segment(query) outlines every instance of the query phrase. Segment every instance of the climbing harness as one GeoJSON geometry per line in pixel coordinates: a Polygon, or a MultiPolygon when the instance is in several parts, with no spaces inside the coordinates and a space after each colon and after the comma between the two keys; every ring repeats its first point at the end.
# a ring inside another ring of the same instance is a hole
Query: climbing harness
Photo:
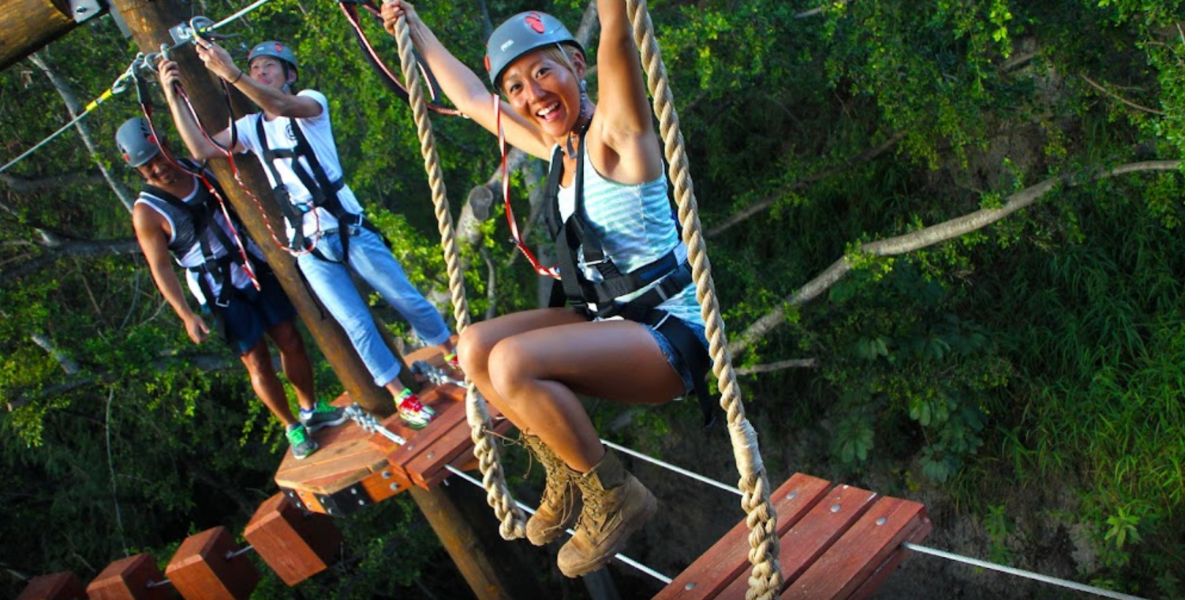
{"type": "MultiPolygon", "coordinates": [[[[382,22],[380,10],[371,0],[343,0],[338,2],[339,7],[351,25],[358,45],[366,56],[371,67],[383,81],[386,87],[403,100],[410,102],[410,92],[387,66],[371,44],[362,26],[358,8],[360,6],[366,9],[378,22],[382,22]]],[[[414,53],[423,80],[431,98],[426,103],[427,109],[443,115],[466,117],[456,109],[438,104],[441,93],[440,87],[419,54],[414,53]]]]}
{"type": "MultiPolygon", "coordinates": [[[[618,317],[648,325],[662,334],[684,359],[703,413],[703,426],[707,428],[714,422],[714,400],[703,380],[710,366],[706,351],[683,321],[656,307],[682,291],[692,282],[689,265],[677,257],[674,248],[659,258],[629,273],[622,273],[602,247],[599,235],[587,217],[583,186],[585,153],[577,157],[574,184],[575,210],[564,222],[555,196],[562,173],[564,149],[556,147],[552,157],[551,169],[546,184],[544,217],[557,251],[559,281],[555,282],[548,305],[554,307],[567,303],[578,313],[590,319],[618,317]],[[599,273],[601,282],[589,280],[577,264],[581,251],[584,263],[599,273]],[[618,303],[617,299],[637,293],[633,299],[618,303]]],[[[579,146],[583,148],[590,121],[584,123],[579,133],[579,146]]],[[[510,226],[515,228],[515,223],[510,217],[510,226]]]]}
{"type": "MultiPolygon", "coordinates": [[[[314,256],[329,262],[344,262],[348,261],[350,237],[354,228],[361,227],[382,236],[380,232],[362,213],[350,214],[338,198],[338,192],[346,186],[342,177],[332,181],[319,161],[298,120],[288,117],[288,124],[297,144],[291,148],[273,148],[269,145],[264,123],[265,117],[260,113],[255,120],[256,135],[262,148],[263,160],[275,185],[273,189],[276,198],[293,230],[291,248],[296,249],[302,247],[304,242],[303,219],[305,214],[318,208],[323,208],[333,214],[336,220],[338,233],[342,246],[342,255],[340,259],[324,256],[320,250],[312,249],[314,256]],[[303,204],[293,203],[275,161],[288,159],[292,170],[301,183],[310,192],[311,200],[303,204]]],[[[323,234],[319,227],[318,213],[318,236],[323,234]]]]}
{"type": "Polygon", "coordinates": [[[261,285],[254,270],[253,263],[243,244],[240,224],[235,223],[228,210],[223,194],[210,178],[211,174],[202,165],[189,162],[185,164],[176,158],[162,142],[162,138],[157,135],[153,119],[153,106],[148,97],[145,81],[135,69],[133,77],[138,103],[143,113],[148,135],[164,158],[197,180],[207,195],[196,207],[191,207],[170,193],[153,186],[146,186],[157,191],[154,195],[190,214],[195,227],[199,228],[196,234],[202,246],[206,267],[219,281],[223,281],[221,298],[207,299],[210,294],[206,286],[201,286],[205,291],[206,298],[213,306],[228,306],[227,294],[232,286],[232,270],[228,267],[234,262],[247,275],[256,291],[261,291],[261,285]],[[225,250],[225,259],[220,259],[207,248],[207,237],[204,232],[211,224],[225,250]],[[212,213],[203,214],[210,200],[215,200],[233,236],[231,241],[225,234],[225,230],[217,223],[212,223],[212,213]]]}
{"type": "MultiPolygon", "coordinates": [[[[165,190],[152,185],[145,185],[140,196],[164,203],[175,209],[184,216],[183,222],[188,224],[190,228],[181,228],[179,220],[172,218],[175,229],[175,238],[168,247],[178,262],[193,245],[199,244],[204,259],[201,264],[184,268],[193,273],[210,275],[221,284],[220,294],[215,295],[208,285],[201,285],[200,288],[208,305],[223,308],[229,305],[230,298],[236,295],[251,303],[262,288],[249,265],[254,259],[237,253],[242,247],[240,241],[235,242],[224,227],[216,221],[210,202],[222,202],[210,188],[199,186],[194,200],[189,203],[165,190]],[[238,289],[233,284],[234,264],[252,276],[254,290],[238,289]],[[206,232],[212,231],[223,253],[212,247],[206,232]]],[[[236,240],[241,234],[236,228],[232,237],[236,240]]]]}

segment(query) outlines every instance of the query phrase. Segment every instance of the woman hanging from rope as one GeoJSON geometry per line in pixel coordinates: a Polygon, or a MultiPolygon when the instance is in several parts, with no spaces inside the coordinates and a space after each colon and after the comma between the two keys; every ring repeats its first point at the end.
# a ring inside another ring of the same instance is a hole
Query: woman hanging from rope
{"type": "Polygon", "coordinates": [[[458,347],[461,366],[487,399],[521,429],[533,453],[547,468],[547,483],[541,504],[526,525],[526,537],[535,545],[547,544],[573,525],[577,531],[558,553],[558,566],[570,578],[594,571],[614,557],[631,535],[645,525],[656,511],[657,499],[603,446],[577,393],[633,404],[661,404],[701,386],[708,367],[700,308],[668,196],[662,156],[623,0],[599,0],[598,91],[595,103],[588,97],[585,77],[588,67],[583,49],[557,19],[540,12],[522,12],[498,27],[488,41],[485,64],[491,82],[508,100],[502,103],[470,69],[446,50],[408,2],[397,0],[382,7],[385,26],[392,33],[401,15],[406,19],[415,48],[423,54],[446,96],[468,117],[529,154],[554,163],[549,182],[556,194],[549,222],[557,244],[563,289],[571,306],[524,311],[472,325],[462,332],[458,347]]]}

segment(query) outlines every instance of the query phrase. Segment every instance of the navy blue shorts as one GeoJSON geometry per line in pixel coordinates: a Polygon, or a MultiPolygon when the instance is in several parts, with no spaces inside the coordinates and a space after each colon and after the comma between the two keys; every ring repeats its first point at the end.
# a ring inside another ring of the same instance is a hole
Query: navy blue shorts
{"type": "MultiPolygon", "coordinates": [[[[684,396],[694,392],[694,382],[686,361],[678,349],[673,346],[664,334],[645,323],[639,323],[652,335],[669,363],[681,379],[684,386],[684,396]]],[[[690,322],[684,321],[688,328],[698,339],[702,348],[709,348],[705,333],[704,326],[690,322]]]]}
{"type": "Polygon", "coordinates": [[[230,294],[228,307],[217,307],[216,311],[223,324],[223,335],[231,350],[239,357],[244,355],[256,345],[267,330],[281,323],[293,320],[296,316],[296,311],[274,274],[266,269],[260,269],[258,279],[262,289],[256,293],[252,286],[247,290],[248,298],[239,293],[230,294]]]}

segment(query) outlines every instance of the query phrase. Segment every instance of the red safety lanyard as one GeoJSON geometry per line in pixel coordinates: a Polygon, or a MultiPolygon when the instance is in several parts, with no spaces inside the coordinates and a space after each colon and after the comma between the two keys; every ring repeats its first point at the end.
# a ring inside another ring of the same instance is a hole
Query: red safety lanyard
{"type": "MultiPolygon", "coordinates": [[[[542,265],[524,242],[513,214],[510,197],[509,177],[507,167],[507,151],[502,124],[500,105],[500,97],[493,93],[493,100],[501,158],[501,165],[503,176],[503,191],[505,211],[512,238],[520,251],[527,259],[538,274],[555,278],[560,278],[558,266],[548,268],[542,265]]],[[[547,198],[546,202],[556,201],[556,198],[547,198]]]]}

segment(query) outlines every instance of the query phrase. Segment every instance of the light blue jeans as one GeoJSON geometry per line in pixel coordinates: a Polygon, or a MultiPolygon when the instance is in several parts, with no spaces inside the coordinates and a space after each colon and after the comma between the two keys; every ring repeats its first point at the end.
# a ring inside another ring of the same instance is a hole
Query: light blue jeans
{"type": "Polygon", "coordinates": [[[340,324],[378,386],[384,386],[400,374],[400,365],[391,349],[380,334],[366,304],[355,288],[350,272],[351,268],[409,323],[427,345],[438,345],[449,339],[450,332],[436,309],[409,281],[402,267],[376,233],[357,226],[350,228],[348,265],[338,261],[343,257],[342,243],[336,230],[323,234],[315,246],[328,261],[310,253],[299,256],[297,262],[315,294],[335,320],[340,324]]]}

